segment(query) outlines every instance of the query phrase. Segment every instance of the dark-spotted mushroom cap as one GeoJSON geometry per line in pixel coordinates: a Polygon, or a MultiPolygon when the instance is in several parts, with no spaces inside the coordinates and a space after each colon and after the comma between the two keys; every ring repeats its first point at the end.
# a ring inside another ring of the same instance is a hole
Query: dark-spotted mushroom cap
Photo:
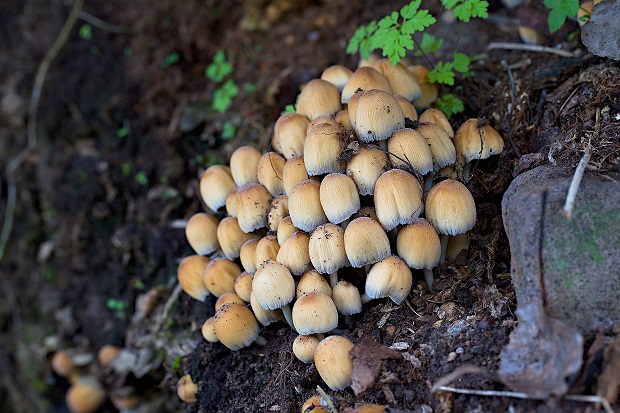
{"type": "Polygon", "coordinates": [[[380,175],[388,169],[388,155],[376,146],[370,146],[360,145],[359,149],[352,158],[348,160],[346,168],[346,174],[352,178],[356,185],[360,195],[373,195],[375,184],[380,175]]]}
{"type": "Polygon", "coordinates": [[[359,68],[353,73],[342,91],[341,97],[341,101],[343,104],[348,103],[351,97],[359,90],[365,91],[373,89],[382,90],[390,94],[392,93],[391,89],[387,80],[382,74],[372,67],[368,66],[364,66],[359,68]]]}
{"type": "Polygon", "coordinates": [[[214,328],[215,333],[220,342],[231,350],[236,351],[251,344],[258,338],[259,332],[259,325],[252,311],[244,305],[235,303],[231,303],[225,305],[218,310],[215,315],[214,328]]]}
{"type": "Polygon", "coordinates": [[[332,335],[320,341],[315,350],[314,363],[320,376],[330,389],[335,390],[341,390],[352,384],[353,361],[348,353],[352,350],[354,346],[352,342],[343,336],[332,335]]]}
{"type": "Polygon", "coordinates": [[[405,169],[411,168],[420,174],[425,175],[433,170],[433,160],[431,150],[426,140],[417,130],[409,128],[404,128],[394,132],[387,142],[387,146],[390,160],[394,166],[405,169]]]}
{"type": "Polygon", "coordinates": [[[404,115],[400,106],[392,95],[383,91],[374,89],[366,91],[361,95],[357,104],[355,122],[355,130],[361,142],[365,143],[379,141],[383,141],[388,139],[394,131],[405,127],[405,122],[404,115]]]}
{"type": "Polygon", "coordinates": [[[469,173],[469,165],[472,160],[477,159],[486,159],[493,155],[501,153],[504,147],[504,142],[500,134],[484,119],[473,118],[468,120],[459,127],[454,137],[454,142],[459,160],[459,164],[465,169],[463,174],[466,180],[469,173]]]}
{"type": "Polygon", "coordinates": [[[236,195],[237,209],[237,218],[239,226],[243,232],[248,233],[267,226],[268,221],[268,215],[272,196],[269,192],[266,187],[258,183],[248,183],[239,188],[236,195]]]}
{"type": "Polygon", "coordinates": [[[344,148],[343,133],[343,129],[339,126],[335,126],[329,123],[323,122],[310,130],[307,135],[304,144],[304,163],[309,176],[323,175],[329,173],[344,172],[345,168],[345,163],[340,160],[340,154],[344,148]]]}
{"type": "Polygon", "coordinates": [[[431,123],[420,123],[416,129],[427,141],[431,151],[433,159],[434,170],[437,171],[446,166],[453,165],[456,160],[456,151],[453,142],[445,131],[438,125],[431,123]]]}
{"type": "Polygon", "coordinates": [[[315,350],[319,342],[318,338],[314,335],[300,335],[296,337],[293,343],[292,348],[294,355],[301,361],[307,364],[313,363],[314,355],[315,350]]]}

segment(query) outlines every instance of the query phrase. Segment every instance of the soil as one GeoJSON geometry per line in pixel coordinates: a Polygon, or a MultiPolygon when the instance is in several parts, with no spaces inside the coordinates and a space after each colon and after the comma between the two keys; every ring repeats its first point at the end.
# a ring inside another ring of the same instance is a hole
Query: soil
{"type": "MultiPolygon", "coordinates": [[[[248,144],[267,150],[274,122],[287,104],[294,103],[301,86],[335,63],[355,68],[359,58],[345,54],[346,43],[358,26],[399,8],[407,2],[254,0],[240,1],[90,0],[83,9],[104,22],[99,25],[80,18],[48,69],[37,110],[36,139],[26,153],[28,112],[35,75],[72,7],[69,1],[11,0],[0,5],[0,112],[1,166],[19,161],[15,176],[16,206],[11,234],[0,265],[0,412],[63,411],[68,381],[50,370],[52,353],[64,348],[94,355],[103,344],[114,344],[144,357],[108,370],[91,363],[86,369],[97,376],[111,394],[128,385],[142,398],[144,411],[244,412],[249,411],[297,412],[319,384],[342,410],[366,403],[385,404],[398,411],[484,411],[594,411],[591,405],[558,399],[540,401],[446,393],[430,394],[431,385],[463,363],[497,370],[499,355],[515,325],[515,296],[510,277],[510,252],[501,219],[501,200],[522,155],[552,150],[557,163],[576,166],[584,147],[584,133],[594,128],[598,108],[604,127],[617,128],[620,93],[617,63],[588,54],[578,40],[566,40],[577,24],[569,21],[565,30],[546,39],[547,45],[578,52],[570,59],[549,53],[485,49],[491,41],[520,42],[514,23],[517,12],[492,3],[490,19],[472,21],[460,40],[459,51],[482,57],[474,63],[475,77],[458,82],[450,91],[465,100],[465,112],[451,118],[456,127],[469,117],[485,117],[508,140],[501,156],[477,163],[469,186],[477,203],[478,216],[469,253],[439,267],[434,294],[428,294],[421,276],[403,306],[382,300],[372,302],[348,325],[342,324],[343,334],[355,343],[368,336],[387,347],[397,344],[404,357],[386,360],[373,386],[358,396],[350,389],[330,392],[313,367],[296,360],[290,348],[295,334],[281,323],[262,329],[267,346],[254,345],[237,352],[203,341],[199,327],[214,311],[212,297],[201,303],[175,291],[177,263],[193,252],[185,240],[182,222],[203,208],[198,195],[198,177],[211,164],[226,163],[235,147],[248,144]],[[204,73],[217,50],[224,50],[235,71],[229,76],[241,87],[230,108],[222,114],[210,109],[215,85],[204,73]],[[175,394],[176,382],[183,373],[190,373],[198,385],[197,404],[182,404],[175,394]],[[221,132],[231,124],[237,128],[233,138],[221,132]]],[[[617,136],[596,148],[594,174],[619,169],[617,136]]],[[[457,388],[504,390],[503,386],[479,375],[468,375],[452,383],[457,388]]],[[[446,38],[445,51],[455,42],[458,25],[443,21],[430,32],[446,38]]],[[[12,176],[3,174],[0,213],[5,216],[12,176]]],[[[431,13],[442,15],[438,4],[430,3],[431,13]]],[[[99,411],[116,411],[110,400],[99,411]]]]}

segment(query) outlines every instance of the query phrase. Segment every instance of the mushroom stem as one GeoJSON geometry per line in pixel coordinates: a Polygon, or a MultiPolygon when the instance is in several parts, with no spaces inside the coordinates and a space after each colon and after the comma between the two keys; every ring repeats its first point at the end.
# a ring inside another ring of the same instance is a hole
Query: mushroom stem
{"type": "Polygon", "coordinates": [[[254,343],[261,346],[265,346],[267,343],[266,339],[262,336],[259,335],[253,342],[254,343]]]}
{"type": "Polygon", "coordinates": [[[330,285],[332,289],[336,287],[335,286],[338,282],[338,276],[337,271],[335,271],[329,275],[330,279],[330,285]]]}
{"type": "Polygon", "coordinates": [[[370,271],[372,267],[373,264],[366,264],[363,266],[365,274],[367,275],[370,271]]]}
{"type": "Polygon", "coordinates": [[[281,307],[282,312],[287,322],[293,330],[293,331],[297,333],[297,331],[294,326],[293,323],[292,318],[292,314],[291,309],[289,304],[285,305],[286,306],[281,307]]]}
{"type": "Polygon", "coordinates": [[[471,167],[471,161],[467,162],[466,162],[462,170],[462,178],[464,182],[468,182],[470,177],[471,167]]]}
{"type": "Polygon", "coordinates": [[[435,171],[430,171],[424,178],[424,191],[425,197],[433,186],[433,180],[435,175],[435,171]]]}
{"type": "Polygon", "coordinates": [[[352,322],[352,318],[351,315],[345,315],[344,320],[345,324],[350,327],[352,322]]]}
{"type": "Polygon", "coordinates": [[[319,341],[322,341],[323,340],[325,336],[324,333],[317,333],[316,336],[319,341]]]}
{"type": "Polygon", "coordinates": [[[367,303],[373,299],[373,298],[370,297],[365,293],[361,295],[361,301],[363,305],[367,303]]]}
{"type": "Polygon", "coordinates": [[[439,264],[441,264],[445,262],[446,256],[447,247],[448,243],[449,235],[445,234],[441,234],[440,236],[441,248],[441,253],[440,255],[439,264]]]}
{"type": "Polygon", "coordinates": [[[377,143],[379,147],[383,152],[388,153],[387,140],[379,140],[377,143]]]}
{"type": "Polygon", "coordinates": [[[430,269],[424,268],[423,270],[424,276],[429,292],[432,293],[434,292],[432,286],[433,280],[434,282],[434,277],[432,269],[430,269]]]}

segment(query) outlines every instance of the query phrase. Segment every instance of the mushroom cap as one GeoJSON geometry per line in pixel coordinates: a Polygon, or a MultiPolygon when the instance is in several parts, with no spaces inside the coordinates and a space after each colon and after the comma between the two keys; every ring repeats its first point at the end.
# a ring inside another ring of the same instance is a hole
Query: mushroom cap
{"type": "Polygon", "coordinates": [[[411,268],[420,269],[425,268],[430,270],[436,266],[439,261],[441,252],[441,248],[439,236],[433,227],[424,219],[420,218],[400,229],[397,235],[397,253],[407,264],[411,268]]]}
{"type": "Polygon", "coordinates": [[[433,123],[439,126],[447,133],[450,138],[453,138],[455,134],[451,125],[447,117],[441,110],[433,108],[429,108],[420,114],[419,119],[419,123],[433,123]]]}
{"type": "Polygon", "coordinates": [[[106,344],[101,347],[98,352],[97,357],[100,366],[105,367],[109,365],[112,361],[118,357],[121,351],[119,347],[111,344],[106,344]]]}
{"type": "Polygon", "coordinates": [[[366,278],[365,291],[366,295],[374,299],[388,297],[397,304],[401,304],[405,300],[411,289],[413,280],[411,270],[403,260],[399,256],[392,255],[373,265],[366,278]]]}
{"type": "Polygon", "coordinates": [[[351,96],[347,105],[347,110],[349,117],[349,121],[351,125],[351,129],[355,130],[356,121],[357,105],[361,96],[364,92],[362,89],[351,96]]]}
{"type": "Polygon", "coordinates": [[[295,338],[293,343],[292,348],[294,354],[298,359],[304,363],[309,364],[313,362],[315,350],[319,342],[318,338],[314,335],[300,335],[295,338]]]}
{"type": "Polygon", "coordinates": [[[340,98],[340,92],[336,86],[329,82],[321,79],[313,79],[304,87],[298,98],[297,105],[297,113],[305,116],[311,120],[321,116],[329,116],[333,115],[342,109],[340,98]]]}
{"type": "Polygon", "coordinates": [[[294,226],[290,217],[291,216],[287,216],[282,219],[278,225],[277,231],[277,235],[278,241],[281,246],[288,237],[294,233],[301,230],[294,226]]]}
{"type": "Polygon", "coordinates": [[[203,302],[210,293],[203,281],[203,273],[206,266],[210,263],[210,259],[206,257],[197,255],[192,255],[183,259],[179,265],[177,272],[178,281],[183,291],[191,297],[203,302]]]}
{"type": "Polygon", "coordinates": [[[361,142],[369,142],[385,140],[389,138],[394,131],[405,127],[405,119],[400,105],[392,95],[382,90],[373,89],[364,92],[360,97],[357,104],[354,128],[361,142]]]}
{"type": "Polygon", "coordinates": [[[251,274],[247,271],[243,271],[235,280],[234,286],[235,292],[240,298],[246,302],[250,302],[250,297],[253,279],[251,274]]]}
{"type": "Polygon", "coordinates": [[[323,293],[316,291],[312,291],[301,296],[293,305],[292,314],[293,325],[299,334],[306,335],[325,333],[332,330],[338,326],[338,313],[335,305],[332,299],[323,293]]]}
{"type": "Polygon", "coordinates": [[[264,262],[268,260],[276,260],[278,252],[279,252],[280,246],[275,235],[267,235],[260,239],[256,247],[255,254],[255,264],[257,268],[264,262]]]}
{"type": "Polygon", "coordinates": [[[296,231],[285,239],[280,248],[276,260],[281,263],[290,270],[291,273],[297,276],[303,274],[310,265],[309,246],[310,236],[306,233],[302,231],[296,231]]]}
{"type": "Polygon", "coordinates": [[[268,152],[263,154],[259,160],[257,167],[257,176],[258,182],[265,186],[273,198],[284,193],[283,177],[283,170],[286,160],[283,156],[275,152],[268,152]]]}
{"type": "Polygon", "coordinates": [[[285,319],[281,309],[271,310],[267,310],[262,307],[258,302],[253,292],[251,292],[250,297],[250,305],[254,314],[257,319],[263,326],[267,326],[274,322],[276,322],[285,319]]]}
{"type": "Polygon", "coordinates": [[[309,256],[313,266],[320,274],[330,274],[345,266],[349,266],[345,248],[344,235],[344,231],[339,225],[329,223],[320,226],[315,229],[310,236],[309,243],[309,256]]]}
{"type": "Polygon", "coordinates": [[[453,165],[456,160],[456,151],[451,139],[445,131],[438,125],[431,123],[420,123],[416,129],[427,141],[430,148],[433,160],[434,170],[436,171],[446,166],[453,165]]]}
{"type": "Polygon", "coordinates": [[[256,299],[264,309],[273,310],[283,307],[291,302],[295,296],[295,283],[290,271],[285,265],[277,261],[268,260],[261,264],[258,268],[253,278],[252,289],[256,299]]]}
{"type": "Polygon", "coordinates": [[[345,164],[340,161],[340,155],[344,147],[344,141],[342,138],[343,129],[339,127],[326,122],[317,125],[309,131],[304,142],[304,163],[309,176],[313,176],[337,172],[344,172],[345,164]]]}
{"type": "Polygon", "coordinates": [[[282,175],[284,191],[287,196],[290,196],[290,194],[295,185],[300,182],[309,178],[308,172],[307,172],[303,156],[295,156],[287,160],[283,168],[282,175]]]}
{"type": "Polygon", "coordinates": [[[262,154],[260,150],[251,146],[241,146],[234,151],[229,160],[231,173],[234,181],[238,188],[239,187],[248,183],[258,183],[257,170],[258,164],[262,154]]]}
{"type": "Polygon", "coordinates": [[[356,154],[347,162],[346,169],[346,174],[352,178],[356,185],[360,195],[373,195],[375,184],[380,175],[384,173],[388,168],[388,155],[376,146],[372,146],[360,145],[356,154]]]}
{"type": "Polygon", "coordinates": [[[331,223],[338,224],[347,219],[360,209],[360,200],[356,185],[352,178],[344,174],[338,173],[331,173],[324,177],[320,184],[320,201],[326,216],[331,223]]]}
{"type": "Polygon", "coordinates": [[[472,118],[463,123],[458,129],[454,137],[454,142],[458,155],[465,163],[475,159],[486,159],[491,156],[501,153],[504,147],[504,142],[500,134],[494,128],[484,121],[476,118],[472,118]]]}
{"type": "Polygon", "coordinates": [[[382,90],[390,94],[392,93],[391,89],[387,80],[382,74],[372,67],[368,66],[364,66],[357,69],[351,76],[342,91],[341,97],[341,101],[343,104],[348,103],[351,97],[360,89],[364,91],[375,89],[382,90]]]}
{"type": "Polygon", "coordinates": [[[200,192],[203,199],[208,208],[215,212],[220,208],[225,205],[228,194],[237,188],[237,186],[234,181],[229,167],[221,165],[212,165],[202,174],[200,181],[200,192]]]}
{"type": "Polygon", "coordinates": [[[235,262],[225,258],[216,258],[207,264],[203,273],[203,282],[214,296],[218,297],[227,292],[234,292],[234,281],[242,272],[239,266],[235,262]]]}
{"type": "Polygon", "coordinates": [[[353,73],[350,69],[342,65],[333,65],[328,67],[323,71],[321,75],[321,79],[327,81],[331,83],[341,92],[346,84],[353,73]]]}
{"type": "Polygon", "coordinates": [[[72,358],[66,350],[60,350],[56,351],[52,357],[51,364],[52,370],[57,374],[62,377],[68,377],[73,371],[75,366],[74,365],[72,358]]]}
{"type": "Polygon", "coordinates": [[[476,220],[476,206],[472,195],[464,184],[456,180],[448,179],[433,186],[429,192],[426,201],[425,214],[427,219],[439,234],[455,235],[469,231],[474,227],[476,220]]]}
{"type": "Polygon", "coordinates": [[[192,380],[191,375],[187,374],[182,376],[177,383],[177,394],[179,399],[187,403],[195,403],[197,400],[195,396],[198,389],[196,384],[192,380]]]}
{"type": "Polygon", "coordinates": [[[304,231],[309,232],[320,225],[329,222],[321,205],[320,198],[320,184],[313,180],[309,179],[300,182],[294,187],[289,196],[289,211],[292,222],[294,226],[304,231]]]}
{"type": "Polygon", "coordinates": [[[306,129],[310,121],[307,117],[297,113],[288,113],[279,117],[274,126],[274,133],[272,139],[272,147],[279,153],[287,159],[297,156],[303,155],[303,146],[306,135],[306,129]]]}
{"type": "Polygon", "coordinates": [[[256,263],[256,249],[261,238],[253,238],[246,241],[241,247],[240,251],[239,256],[243,269],[250,274],[254,274],[258,266],[256,263]]]}
{"type": "Polygon", "coordinates": [[[413,104],[416,109],[421,110],[428,108],[438,97],[439,88],[437,84],[428,82],[427,74],[430,70],[424,66],[420,65],[410,65],[406,67],[421,87],[422,95],[413,101],[413,104]]]}
{"type": "Polygon", "coordinates": [[[229,303],[220,308],[215,314],[214,329],[216,335],[222,344],[231,350],[236,351],[251,344],[258,336],[259,332],[258,323],[252,311],[244,305],[235,303],[229,303]]]}
{"type": "Polygon", "coordinates": [[[234,292],[225,292],[217,299],[215,305],[215,309],[216,311],[223,306],[230,303],[235,303],[245,305],[246,303],[245,301],[241,299],[241,297],[234,292]]]}
{"type": "Polygon", "coordinates": [[[237,206],[236,196],[237,190],[235,189],[235,190],[230,192],[227,197],[226,200],[225,208],[226,210],[226,214],[231,217],[237,218],[238,213],[237,206]]]}
{"type": "Polygon", "coordinates": [[[418,115],[416,109],[411,102],[404,97],[400,95],[394,95],[395,100],[398,102],[405,118],[412,120],[418,120],[418,115]]]}
{"type": "Polygon", "coordinates": [[[369,217],[361,217],[353,220],[347,225],[344,236],[344,241],[346,253],[350,263],[354,267],[359,268],[367,264],[372,264],[390,255],[390,244],[386,233],[380,223],[369,217]]]}
{"type": "Polygon", "coordinates": [[[388,151],[390,160],[394,166],[404,168],[411,168],[422,175],[425,175],[433,170],[433,160],[431,150],[425,138],[417,130],[409,128],[404,128],[394,132],[387,142],[388,151]]]}
{"type": "Polygon", "coordinates": [[[193,215],[188,221],[185,230],[185,234],[189,244],[198,255],[206,255],[216,251],[219,247],[219,243],[217,239],[217,229],[219,222],[213,215],[200,212],[193,215]]]}
{"type": "Polygon", "coordinates": [[[296,292],[297,299],[308,292],[317,291],[323,293],[331,298],[332,296],[332,289],[327,281],[324,276],[317,271],[313,269],[307,271],[303,273],[297,285],[296,292]]]}
{"type": "Polygon", "coordinates": [[[316,395],[307,399],[302,406],[301,413],[329,413],[321,404],[321,396],[316,395]]]}
{"type": "Polygon", "coordinates": [[[106,395],[104,390],[100,383],[95,380],[80,380],[73,384],[68,390],[65,397],[66,405],[72,413],[90,413],[94,412],[102,406],[106,399],[106,395]]]}
{"type": "Polygon", "coordinates": [[[409,101],[419,98],[423,93],[420,86],[414,77],[401,62],[394,65],[386,58],[382,58],[377,61],[374,66],[387,80],[393,95],[400,95],[404,97],[409,101]]]}
{"type": "Polygon", "coordinates": [[[318,344],[315,350],[314,363],[319,374],[325,383],[333,390],[341,390],[350,385],[352,381],[353,362],[348,352],[354,348],[353,342],[342,336],[333,335],[325,338],[318,344]]]}
{"type": "Polygon", "coordinates": [[[288,205],[288,195],[282,194],[273,198],[270,204],[270,207],[268,215],[268,227],[270,231],[277,231],[278,226],[280,222],[284,217],[289,216],[288,205]]]}
{"type": "Polygon", "coordinates": [[[202,335],[208,342],[215,343],[219,342],[219,339],[218,339],[216,334],[214,328],[215,317],[209,317],[203,324],[201,328],[201,331],[202,335]]]}
{"type": "Polygon", "coordinates": [[[248,183],[239,188],[236,195],[237,209],[237,217],[239,226],[243,232],[248,233],[267,226],[269,209],[272,196],[266,187],[258,183],[248,183]]]}
{"type": "Polygon", "coordinates": [[[400,224],[407,224],[413,221],[422,213],[424,205],[422,200],[423,194],[422,187],[417,179],[411,174],[405,171],[398,169],[393,169],[386,172],[380,176],[375,185],[374,200],[378,220],[387,232],[395,228],[400,224]]]}
{"type": "Polygon", "coordinates": [[[353,128],[349,114],[348,108],[340,111],[335,115],[335,119],[338,123],[341,126],[347,130],[349,130],[353,129],[353,128]]]}
{"type": "Polygon", "coordinates": [[[344,315],[350,315],[360,313],[362,310],[362,305],[361,296],[358,289],[351,283],[345,280],[341,280],[336,283],[333,289],[332,297],[338,311],[340,313],[344,315]]]}
{"type": "Polygon", "coordinates": [[[217,229],[217,236],[220,247],[224,255],[229,259],[235,259],[239,257],[240,251],[243,244],[249,239],[256,238],[260,238],[260,234],[254,232],[246,233],[240,228],[238,219],[233,217],[225,217],[220,222],[217,229]]]}

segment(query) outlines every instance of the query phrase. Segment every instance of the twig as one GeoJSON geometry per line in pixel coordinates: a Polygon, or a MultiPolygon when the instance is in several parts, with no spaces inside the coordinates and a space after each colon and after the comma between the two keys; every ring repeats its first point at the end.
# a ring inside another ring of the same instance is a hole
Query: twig
{"type": "Polygon", "coordinates": [[[516,89],[514,77],[511,69],[506,61],[502,59],[501,63],[504,68],[507,72],[510,80],[511,86],[511,103],[508,109],[508,137],[514,152],[517,158],[521,158],[521,154],[512,137],[511,130],[513,110],[515,103],[515,89],[516,89]]]}
{"type": "Polygon", "coordinates": [[[39,65],[31,94],[28,111],[27,134],[27,146],[14,158],[8,163],[6,169],[7,193],[7,200],[4,223],[0,237],[0,261],[4,256],[5,249],[12,229],[16,202],[16,196],[15,173],[25,159],[36,148],[37,142],[37,134],[36,129],[37,125],[38,109],[43,87],[47,73],[52,62],[56,57],[66,42],[73,27],[82,8],[84,0],[75,0],[74,5],[55,41],[39,65]]]}
{"type": "Polygon", "coordinates": [[[578,190],[586,167],[590,159],[591,153],[590,145],[588,146],[576,169],[568,191],[563,210],[563,215],[570,219],[572,216],[572,211],[575,203],[578,190]]]}
{"type": "Polygon", "coordinates": [[[317,386],[317,391],[319,394],[321,398],[322,402],[321,404],[323,405],[323,401],[328,409],[329,409],[330,413],[336,413],[340,412],[338,410],[331,399],[320,386],[317,386]]]}
{"type": "Polygon", "coordinates": [[[82,20],[93,25],[98,28],[108,32],[121,34],[126,33],[131,33],[131,29],[118,25],[107,22],[91,14],[81,10],[79,13],[78,17],[82,20]]]}
{"type": "MultiPolygon", "coordinates": [[[[498,397],[507,397],[523,399],[540,400],[548,400],[549,398],[545,396],[532,395],[525,393],[509,391],[484,390],[455,388],[446,386],[440,386],[436,388],[434,386],[434,391],[446,391],[461,394],[485,396],[498,397]]],[[[604,409],[608,413],[614,413],[606,399],[602,397],[594,395],[580,395],[569,394],[562,396],[562,399],[572,401],[594,403],[601,403],[604,409]]]]}
{"type": "Polygon", "coordinates": [[[494,42],[487,45],[487,50],[499,49],[514,50],[518,50],[536,52],[543,52],[547,53],[554,54],[564,57],[577,57],[573,52],[537,45],[533,45],[517,43],[499,42],[494,42]]]}

